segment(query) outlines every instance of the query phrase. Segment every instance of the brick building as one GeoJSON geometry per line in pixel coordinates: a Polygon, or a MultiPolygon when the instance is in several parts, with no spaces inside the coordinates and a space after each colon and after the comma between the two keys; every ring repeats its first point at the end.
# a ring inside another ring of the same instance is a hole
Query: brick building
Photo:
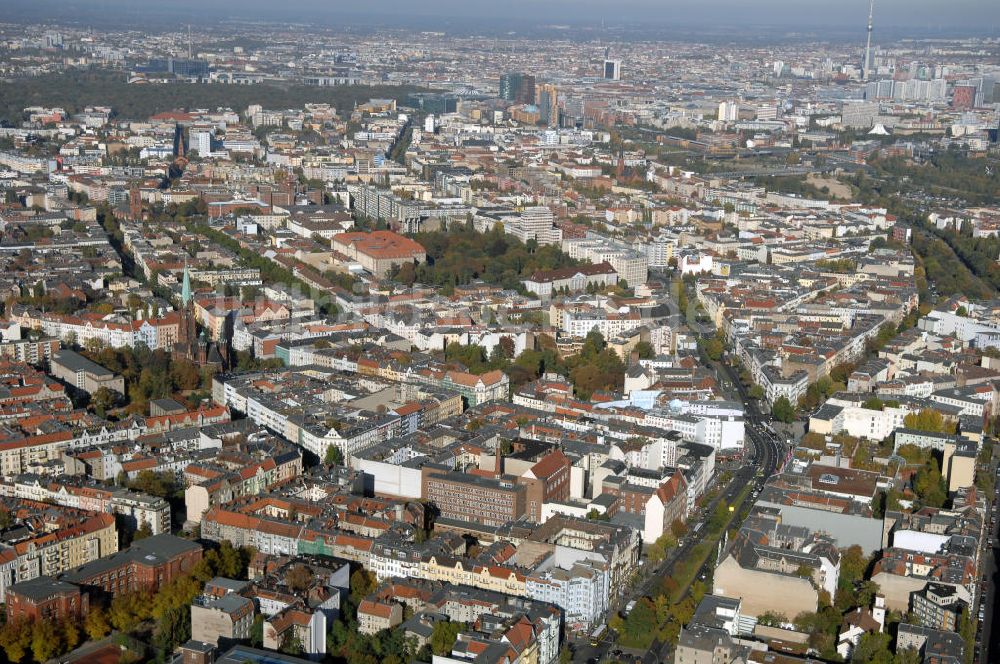
{"type": "Polygon", "coordinates": [[[678,470],[664,469],[660,471],[642,471],[634,468],[626,478],[612,476],[605,479],[602,488],[604,493],[616,497],[616,503],[609,512],[613,514],[620,512],[632,515],[638,519],[634,524],[642,530],[644,542],[654,542],[676,520],[685,521],[687,516],[687,485],[682,473],[678,470]]]}
{"type": "Polygon", "coordinates": [[[554,450],[543,456],[529,469],[517,478],[517,483],[526,487],[526,510],[528,518],[535,522],[540,522],[542,507],[545,503],[567,501],[570,496],[570,474],[572,465],[570,461],[561,450],[554,450]]]}
{"type": "Polygon", "coordinates": [[[450,472],[447,468],[428,465],[423,468],[422,498],[432,501],[439,508],[441,517],[477,523],[488,526],[500,526],[524,516],[526,508],[526,487],[507,480],[450,472]]]}
{"type": "Polygon", "coordinates": [[[8,589],[6,597],[6,613],[8,622],[15,619],[44,620],[62,620],[68,617],[76,619],[82,618],[88,611],[88,598],[76,585],[48,577],[41,577],[19,583],[8,589]]]}
{"type": "Polygon", "coordinates": [[[135,542],[126,550],[77,568],[63,575],[60,580],[112,597],[119,593],[146,590],[156,592],[164,585],[191,571],[202,558],[203,550],[199,544],[167,534],[160,534],[135,542]]]}

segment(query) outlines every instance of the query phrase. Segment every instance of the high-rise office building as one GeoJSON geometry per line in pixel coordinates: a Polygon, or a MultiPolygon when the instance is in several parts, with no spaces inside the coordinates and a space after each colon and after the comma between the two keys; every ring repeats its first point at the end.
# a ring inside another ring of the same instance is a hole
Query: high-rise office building
{"type": "Polygon", "coordinates": [[[731,122],[739,119],[739,112],[740,108],[738,103],[733,101],[724,101],[719,104],[718,114],[718,118],[720,121],[731,122]]]}
{"type": "Polygon", "coordinates": [[[499,82],[498,96],[502,99],[508,101],[514,101],[515,88],[517,84],[517,80],[520,78],[520,74],[512,73],[501,74],[499,82]]]}
{"type": "Polygon", "coordinates": [[[778,105],[774,102],[757,105],[756,110],[756,119],[762,121],[773,121],[777,119],[778,115],[778,105]]]}
{"type": "Polygon", "coordinates": [[[535,99],[535,77],[524,73],[512,72],[501,75],[499,86],[499,94],[500,98],[508,101],[527,104],[534,103],[535,99]]]}
{"type": "Polygon", "coordinates": [[[524,209],[521,214],[522,225],[529,237],[537,239],[546,235],[552,229],[554,217],[550,208],[543,206],[532,206],[524,209]]]}
{"type": "Polygon", "coordinates": [[[440,115],[457,112],[459,99],[457,95],[446,93],[414,93],[407,96],[404,102],[406,105],[420,109],[425,112],[440,115]]]}
{"type": "Polygon", "coordinates": [[[845,102],[842,106],[842,117],[841,124],[846,127],[864,129],[871,128],[874,124],[880,112],[880,105],[876,102],[867,102],[845,102]]]}
{"type": "Polygon", "coordinates": [[[190,131],[190,146],[191,150],[196,150],[201,157],[205,157],[211,154],[212,150],[212,141],[213,133],[211,129],[197,128],[190,131]]]}
{"type": "Polygon", "coordinates": [[[993,77],[983,79],[983,84],[981,87],[982,101],[980,105],[988,105],[1000,101],[1000,84],[993,77]]]}
{"type": "Polygon", "coordinates": [[[547,126],[552,127],[557,126],[559,122],[558,99],[558,88],[552,84],[543,84],[537,87],[537,104],[539,111],[540,121],[547,126]]]}
{"type": "Polygon", "coordinates": [[[602,75],[603,79],[617,81],[621,79],[621,60],[616,59],[612,59],[610,46],[605,48],[604,55],[602,75]]]}
{"type": "Polygon", "coordinates": [[[178,76],[204,76],[208,74],[209,70],[208,64],[206,61],[195,59],[172,59],[171,64],[171,71],[178,76]]]}
{"type": "Polygon", "coordinates": [[[865,100],[892,99],[904,101],[945,101],[947,93],[947,81],[943,79],[924,80],[916,79],[897,81],[890,79],[884,79],[867,83],[865,87],[865,100]]]}
{"type": "Polygon", "coordinates": [[[995,89],[995,83],[993,78],[978,77],[965,80],[955,81],[956,91],[959,86],[966,87],[972,87],[974,91],[972,107],[982,107],[988,104],[992,103],[996,100],[995,89]]]}
{"type": "Polygon", "coordinates": [[[167,58],[165,59],[151,59],[147,64],[136,67],[137,71],[145,73],[171,73],[181,76],[195,77],[206,76],[209,72],[209,66],[207,61],[195,59],[181,59],[167,58]]]}
{"type": "Polygon", "coordinates": [[[603,78],[607,80],[612,80],[617,81],[621,79],[621,60],[605,59],[604,62],[603,78]]]}

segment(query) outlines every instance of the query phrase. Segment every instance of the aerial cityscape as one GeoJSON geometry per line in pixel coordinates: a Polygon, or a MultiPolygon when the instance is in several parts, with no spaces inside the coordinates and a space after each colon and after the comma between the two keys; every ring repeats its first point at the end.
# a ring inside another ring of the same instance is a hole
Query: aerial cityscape
{"type": "Polygon", "coordinates": [[[0,663],[329,664],[986,664],[1000,661],[997,505],[1000,501],[1000,8],[986,0],[851,0],[845,3],[709,0],[692,7],[651,0],[478,3],[384,0],[349,7],[320,1],[0,1],[0,663]]]}

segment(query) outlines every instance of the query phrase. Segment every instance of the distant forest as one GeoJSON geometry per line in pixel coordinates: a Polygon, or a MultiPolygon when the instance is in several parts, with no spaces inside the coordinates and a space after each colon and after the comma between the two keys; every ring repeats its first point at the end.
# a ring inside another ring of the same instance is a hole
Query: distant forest
{"type": "Polygon", "coordinates": [[[409,94],[423,90],[413,86],[352,86],[318,87],[295,84],[283,85],[272,84],[236,85],[209,83],[128,84],[124,72],[104,70],[77,70],[63,73],[0,82],[0,119],[16,126],[23,120],[23,109],[30,106],[60,107],[73,114],[88,106],[111,106],[116,117],[124,119],[145,119],[158,113],[177,109],[229,107],[240,113],[250,104],[259,104],[268,109],[300,108],[306,103],[330,103],[341,111],[353,108],[355,102],[362,103],[371,98],[392,98],[402,102],[409,94]]]}

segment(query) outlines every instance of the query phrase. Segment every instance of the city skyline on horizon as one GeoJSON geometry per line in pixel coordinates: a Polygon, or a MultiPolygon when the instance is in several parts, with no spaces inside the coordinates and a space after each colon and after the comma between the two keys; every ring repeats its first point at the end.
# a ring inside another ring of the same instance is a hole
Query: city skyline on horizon
{"type": "MultiPolygon", "coordinates": [[[[601,27],[613,34],[625,28],[638,28],[640,35],[650,30],[685,31],[698,28],[731,35],[738,28],[748,28],[811,32],[821,28],[831,35],[864,33],[869,3],[864,0],[838,5],[835,10],[811,8],[790,0],[763,0],[750,7],[734,0],[709,0],[696,6],[638,0],[617,3],[613,12],[595,0],[555,0],[542,6],[523,0],[513,0],[500,9],[451,0],[433,0],[415,5],[397,0],[378,0],[363,7],[340,7],[315,0],[294,0],[278,8],[262,0],[209,0],[205,2],[181,0],[163,8],[140,6],[130,0],[97,0],[93,2],[5,0],[11,18],[30,22],[42,14],[56,21],[109,21],[138,26],[145,21],[162,23],[211,22],[230,20],[248,14],[247,19],[271,23],[296,23],[307,21],[323,28],[335,27],[338,23],[346,27],[410,27],[423,30],[433,27],[429,22],[438,22],[441,29],[527,33],[572,27],[590,30],[601,27]]],[[[946,13],[934,0],[882,0],[876,4],[875,17],[876,32],[894,38],[905,36],[924,37],[968,31],[970,35],[993,35],[1000,29],[1000,4],[983,0],[959,0],[950,4],[946,13]]]]}
{"type": "Polygon", "coordinates": [[[1000,659],[1000,165],[1000,0],[815,2],[710,0],[691,6],[671,0],[471,2],[195,0],[0,0],[0,506],[0,662],[376,664],[818,664],[980,664],[1000,659]]]}

